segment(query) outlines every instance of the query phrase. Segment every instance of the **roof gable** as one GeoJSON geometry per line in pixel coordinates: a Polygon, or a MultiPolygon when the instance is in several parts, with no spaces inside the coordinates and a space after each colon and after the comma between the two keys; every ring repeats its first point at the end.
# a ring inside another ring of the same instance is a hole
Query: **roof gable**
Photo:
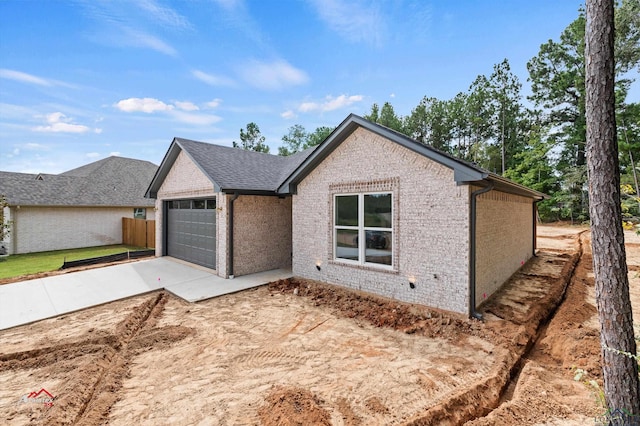
{"type": "Polygon", "coordinates": [[[148,198],[157,198],[157,193],[177,159],[180,152],[184,152],[212,183],[216,192],[238,192],[266,194],[274,195],[279,185],[314,149],[310,149],[288,157],[262,153],[179,138],[174,138],[146,193],[148,198]]]}
{"type": "Polygon", "coordinates": [[[301,181],[359,127],[366,129],[402,146],[420,155],[424,156],[453,170],[454,181],[458,184],[468,184],[473,183],[484,186],[490,183],[497,189],[534,198],[543,199],[545,195],[510,181],[495,174],[489,172],[475,165],[456,158],[427,145],[422,144],[398,132],[378,124],[374,123],[354,114],[350,114],[311,154],[307,156],[291,174],[284,179],[278,188],[278,192],[284,194],[295,193],[297,184],[301,181]]]}

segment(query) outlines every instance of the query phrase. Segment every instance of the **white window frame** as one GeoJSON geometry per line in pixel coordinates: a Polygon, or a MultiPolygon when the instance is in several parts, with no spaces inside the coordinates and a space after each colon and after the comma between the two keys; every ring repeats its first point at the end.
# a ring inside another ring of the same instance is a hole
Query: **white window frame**
{"type": "Polygon", "coordinates": [[[337,262],[393,270],[394,268],[395,252],[396,248],[394,242],[394,217],[395,213],[394,202],[394,195],[392,191],[378,191],[374,192],[350,193],[333,194],[333,260],[337,262]],[[365,197],[371,195],[389,195],[391,198],[391,228],[373,227],[365,227],[364,224],[365,213],[364,204],[365,197]],[[366,231],[382,231],[391,233],[391,265],[366,261],[366,231]],[[337,225],[337,214],[337,197],[358,196],[358,226],[337,225]],[[354,260],[337,257],[337,248],[338,240],[337,236],[338,230],[358,230],[358,261],[354,260]]]}

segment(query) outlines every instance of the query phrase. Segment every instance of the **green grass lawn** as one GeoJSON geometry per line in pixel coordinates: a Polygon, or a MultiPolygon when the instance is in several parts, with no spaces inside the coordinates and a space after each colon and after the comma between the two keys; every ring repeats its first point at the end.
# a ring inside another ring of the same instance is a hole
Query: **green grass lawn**
{"type": "Polygon", "coordinates": [[[111,245],[109,246],[104,246],[64,250],[23,254],[12,255],[0,260],[0,279],[8,278],[43,272],[58,270],[63,264],[65,260],[69,261],[85,259],[137,250],[141,250],[141,248],[132,246],[122,245],[111,245]]]}

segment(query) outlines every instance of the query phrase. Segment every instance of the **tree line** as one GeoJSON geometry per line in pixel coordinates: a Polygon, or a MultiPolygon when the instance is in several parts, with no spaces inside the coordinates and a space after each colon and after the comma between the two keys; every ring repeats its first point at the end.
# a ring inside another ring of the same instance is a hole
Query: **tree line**
{"type": "MultiPolygon", "coordinates": [[[[449,99],[424,96],[408,116],[397,115],[391,103],[385,102],[381,107],[374,103],[364,118],[406,135],[420,142],[549,195],[550,199],[538,204],[542,220],[567,220],[581,222],[589,219],[586,153],[585,82],[585,41],[586,21],[584,11],[580,10],[577,18],[566,27],[557,40],[551,40],[541,45],[538,54],[527,62],[531,92],[525,105],[520,79],[512,72],[507,58],[494,66],[490,75],[478,75],[466,90],[449,99]]],[[[640,219],[640,203],[638,183],[640,152],[640,102],[627,102],[627,95],[632,82],[628,75],[640,71],[640,0],[623,0],[615,8],[615,79],[616,115],[621,183],[623,196],[622,209],[628,220],[640,219]]],[[[333,131],[332,127],[320,127],[311,133],[297,123],[288,129],[278,150],[278,155],[290,155],[321,143],[333,131]]],[[[256,123],[249,123],[246,130],[240,129],[240,143],[233,142],[234,146],[266,153],[269,149],[256,123]]]]}

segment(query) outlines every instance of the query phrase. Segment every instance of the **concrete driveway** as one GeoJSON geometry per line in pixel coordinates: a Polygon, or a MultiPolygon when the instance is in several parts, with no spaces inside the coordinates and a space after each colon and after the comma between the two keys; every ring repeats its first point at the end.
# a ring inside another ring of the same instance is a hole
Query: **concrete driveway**
{"type": "Polygon", "coordinates": [[[194,302],[263,285],[270,282],[290,277],[291,271],[281,269],[243,276],[231,280],[221,278],[213,274],[210,270],[165,257],[151,259],[35,279],[10,284],[0,285],[0,330],[21,325],[125,298],[157,290],[164,289],[190,302],[194,302]]]}

